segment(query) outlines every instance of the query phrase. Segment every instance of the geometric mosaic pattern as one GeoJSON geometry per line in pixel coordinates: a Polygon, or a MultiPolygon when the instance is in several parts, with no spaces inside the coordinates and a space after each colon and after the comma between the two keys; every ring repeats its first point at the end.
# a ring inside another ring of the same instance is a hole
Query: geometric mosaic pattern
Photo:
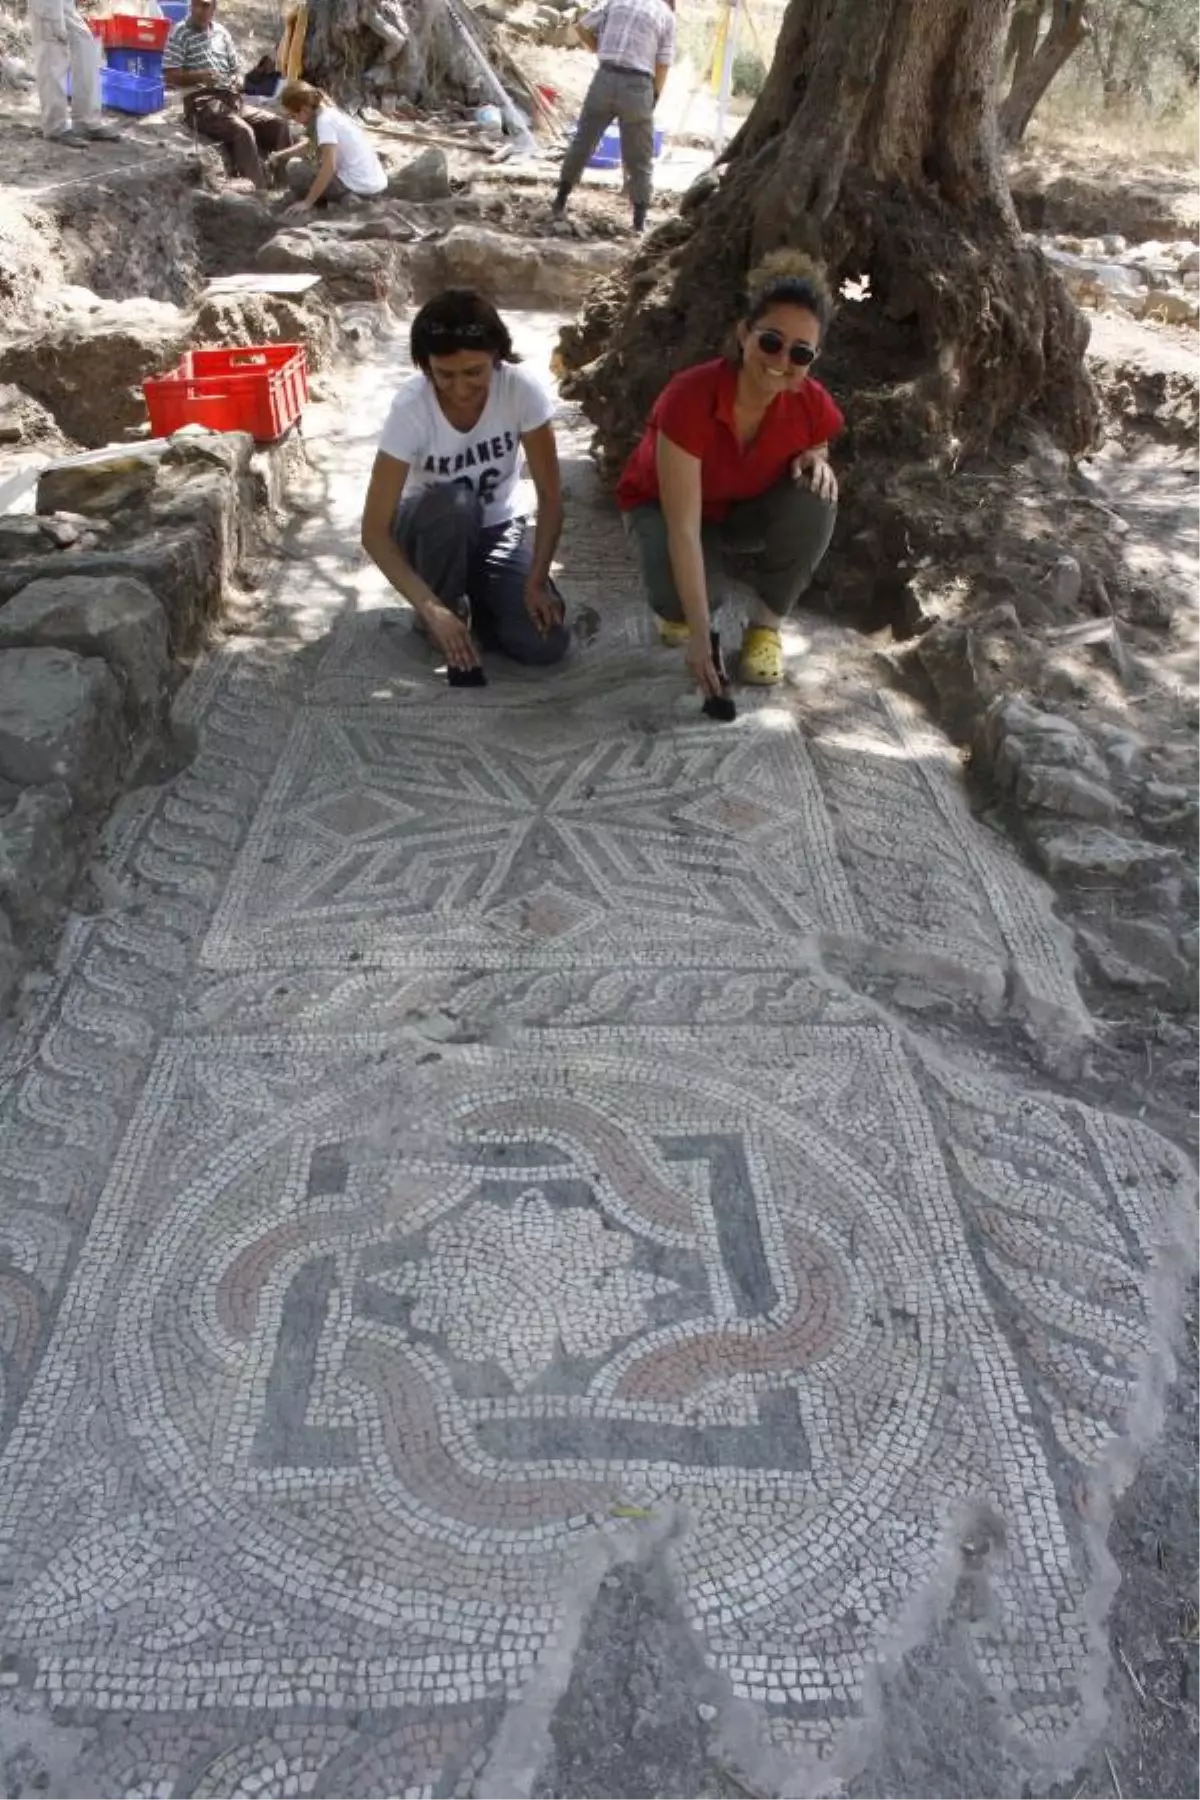
{"type": "Polygon", "coordinates": [[[1162,1223],[1172,1171],[1138,1129],[1040,1101],[1006,1118],[1007,1098],[964,1082],[924,1084],[883,1028],[729,1033],[719,1062],[695,1030],[533,1031],[502,1052],[471,1046],[431,1063],[387,1033],[164,1043],[93,1223],[88,1256],[61,1312],[53,1368],[9,1447],[18,1487],[39,1500],[4,1519],[19,1568],[5,1639],[52,1704],[191,1714],[253,1701],[269,1711],[297,1692],[314,1715],[359,1707],[469,1704],[516,1691],[552,1632],[573,1559],[594,1532],[620,1528],[621,1509],[681,1505],[689,1522],[676,1557],[686,1607],[714,1663],[799,1737],[823,1740],[861,1701],[864,1665],[898,1607],[932,1574],[948,1519],[985,1502],[1009,1524],[999,1615],[979,1640],[984,1675],[1033,1734],[1065,1726],[1086,1657],[1082,1572],[1060,1514],[1055,1468],[1096,1454],[1126,1406],[1147,1334],[1128,1246],[1162,1223]],[[1027,1313],[1021,1358],[1007,1339],[1002,1299],[1027,1313]],[[532,1313],[524,1284],[533,1268],[551,1326],[532,1313]],[[47,1525],[61,1550],[43,1566],[47,1525]],[[1140,1216],[1113,1210],[1131,1192],[1140,1216]]]}
{"type": "Polygon", "coordinates": [[[796,730],[730,745],[715,726],[666,743],[614,739],[603,726],[563,731],[564,742],[544,743],[545,723],[527,714],[462,721],[441,710],[406,709],[400,718],[361,709],[305,712],[298,721],[264,801],[260,828],[238,865],[203,951],[204,961],[218,967],[356,956],[386,966],[503,968],[571,957],[595,966],[619,959],[770,957],[781,935],[856,930],[857,912],[836,856],[812,763],[796,730]]]}
{"type": "Polygon", "coordinates": [[[605,545],[603,629],[558,676],[498,679],[479,696],[440,693],[387,613],[361,613],[334,628],[311,663],[268,643],[231,645],[195,676],[183,702],[200,751],[174,783],[128,796],[107,838],[112,907],[72,926],[55,976],[0,1069],[0,1682],[0,1703],[77,1735],[80,1791],[199,1794],[469,1793],[502,1721],[544,1659],[594,1546],[671,1517],[671,1577],[702,1654],[780,1747],[823,1757],[860,1727],[874,1665],[895,1624],[951,1563],[991,1543],[990,1604],[971,1629],[979,1677],[1032,1757],[1076,1729],[1093,1667],[1087,1541],[1073,1497],[1122,1430],[1159,1345],[1150,1298],[1190,1177],[1175,1152],[1144,1128],[932,1054],[840,968],[942,971],[981,1007],[1078,1020],[1070,960],[1041,888],[969,815],[952,753],[897,699],[859,686],[835,716],[749,695],[735,728],[705,725],[631,603],[610,601],[622,553],[610,518],[580,511],[582,533],[605,545]]]}

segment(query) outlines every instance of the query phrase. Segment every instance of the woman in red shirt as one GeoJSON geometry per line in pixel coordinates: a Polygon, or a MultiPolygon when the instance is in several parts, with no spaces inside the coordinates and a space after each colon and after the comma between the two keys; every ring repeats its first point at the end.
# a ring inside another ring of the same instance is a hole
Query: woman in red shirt
{"type": "Polygon", "coordinates": [[[796,251],[782,250],[771,255],[751,273],[734,356],[690,367],[671,379],[654,405],[646,431],[622,472],[616,495],[638,552],[645,587],[664,643],[685,646],[688,666],[705,696],[722,691],[710,648],[710,613],[720,605],[723,550],[756,552],[750,572],[757,596],[742,642],[738,676],[747,684],[774,685],[784,676],[779,626],[806,587],[828,546],[836,516],[837,482],[828,460],[828,442],[842,429],[843,416],[827,391],[809,375],[832,310],[832,298],[815,263],[796,251]]]}

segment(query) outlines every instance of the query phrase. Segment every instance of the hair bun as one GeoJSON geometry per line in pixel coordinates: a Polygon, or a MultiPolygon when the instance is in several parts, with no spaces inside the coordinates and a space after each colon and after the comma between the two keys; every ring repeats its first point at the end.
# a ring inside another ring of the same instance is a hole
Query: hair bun
{"type": "Polygon", "coordinates": [[[747,279],[748,290],[752,294],[773,283],[787,280],[811,282],[818,290],[826,290],[826,273],[823,265],[800,249],[784,246],[767,254],[750,272],[747,279]]]}

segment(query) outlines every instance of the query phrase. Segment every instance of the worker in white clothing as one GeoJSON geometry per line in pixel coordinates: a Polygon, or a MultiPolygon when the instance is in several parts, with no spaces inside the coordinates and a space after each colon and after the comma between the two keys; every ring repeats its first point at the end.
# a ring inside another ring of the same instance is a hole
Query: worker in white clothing
{"type": "Polygon", "coordinates": [[[34,65],[44,135],[50,142],[81,150],[91,142],[117,140],[122,134],[101,119],[101,55],[99,43],[78,14],[73,0],[28,0],[34,65]],[[71,85],[70,98],[67,91],[68,73],[71,85]]]}

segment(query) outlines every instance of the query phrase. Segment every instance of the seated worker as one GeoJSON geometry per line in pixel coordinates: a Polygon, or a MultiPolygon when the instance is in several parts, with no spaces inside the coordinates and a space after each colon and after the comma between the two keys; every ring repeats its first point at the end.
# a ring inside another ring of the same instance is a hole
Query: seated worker
{"type": "Polygon", "coordinates": [[[278,97],[285,114],[307,132],[311,152],[306,145],[274,153],[272,163],[287,161],[287,184],[302,197],[288,209],[288,217],[307,213],[319,204],[344,199],[348,194],[366,199],[386,192],[387,173],[361,125],[337,108],[323,91],[299,79],[286,82],[278,97]]]}
{"type": "Polygon", "coordinates": [[[770,255],[751,274],[732,354],[685,369],[668,381],[653,408],[644,436],[625,465],[616,494],[639,557],[644,587],[664,644],[686,646],[687,665],[706,698],[722,692],[710,645],[710,615],[720,606],[723,551],[754,553],[747,572],[758,596],[743,638],[738,674],[744,683],[767,686],[781,682],[784,670],[780,628],[826,552],[836,519],[837,482],[828,460],[828,443],[843,427],[842,413],[825,389],[809,376],[832,310],[832,298],[816,265],[797,251],[783,250],[770,255]]]}
{"type": "Polygon", "coordinates": [[[519,663],[545,665],[560,661],[569,646],[563,604],[549,573],[563,523],[561,482],[553,421],[554,403],[538,379],[520,367],[508,329],[492,304],[472,290],[457,288],[439,293],[418,311],[411,327],[411,356],[418,370],[397,391],[381,437],[363,513],[361,544],[397,592],[407,599],[453,674],[466,675],[481,668],[480,648],[495,648],[519,663]],[[522,452],[537,491],[535,529],[517,511],[522,452]]]}
{"type": "Polygon", "coordinates": [[[237,52],[228,30],[215,20],[216,0],[190,0],[190,15],[171,29],[163,54],[163,70],[166,87],[183,92],[184,121],[199,134],[229,148],[237,175],[264,189],[270,184],[262,156],[294,144],[294,131],[290,122],[269,109],[246,104],[242,98],[237,52]]]}

